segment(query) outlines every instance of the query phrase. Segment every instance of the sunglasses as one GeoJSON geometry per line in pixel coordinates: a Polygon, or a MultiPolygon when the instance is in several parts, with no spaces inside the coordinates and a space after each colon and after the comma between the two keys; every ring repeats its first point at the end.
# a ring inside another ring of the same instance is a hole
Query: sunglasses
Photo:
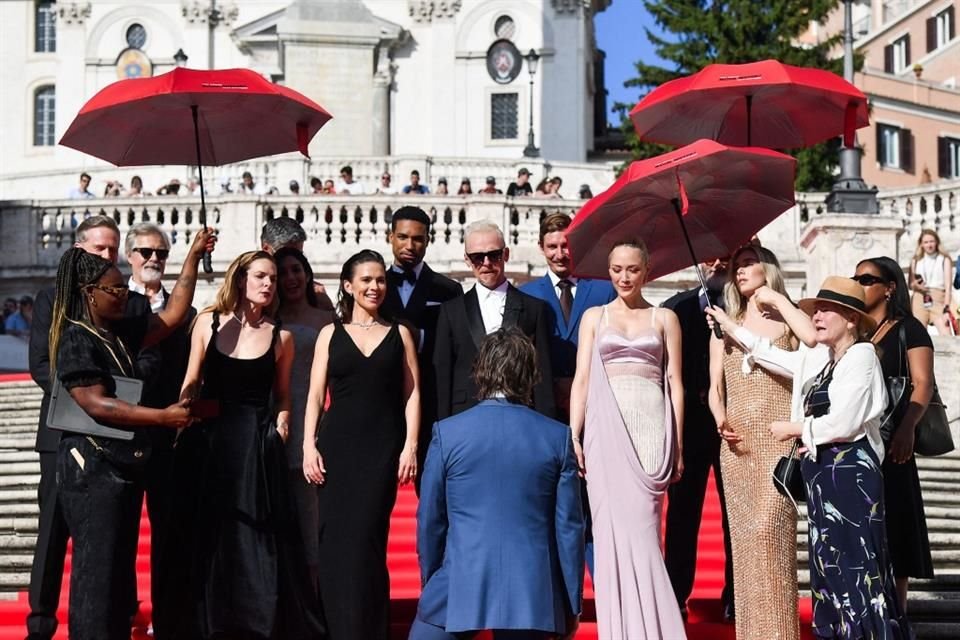
{"type": "Polygon", "coordinates": [[[857,282],[864,287],[868,287],[877,284],[885,284],[885,279],[869,274],[863,274],[861,275],[852,277],[851,279],[857,282]]]}
{"type": "Polygon", "coordinates": [[[494,250],[485,252],[478,252],[468,253],[467,257],[474,266],[481,267],[484,263],[488,258],[491,264],[495,264],[501,262],[503,257],[504,248],[494,250]]]}
{"type": "Polygon", "coordinates": [[[127,285],[111,286],[96,284],[90,284],[89,287],[98,289],[110,295],[117,297],[126,297],[129,293],[129,288],[127,285]]]}
{"type": "Polygon", "coordinates": [[[155,252],[158,260],[166,260],[169,255],[169,249],[158,249],[137,247],[139,248],[133,248],[132,251],[138,253],[146,260],[150,260],[155,252]]]}

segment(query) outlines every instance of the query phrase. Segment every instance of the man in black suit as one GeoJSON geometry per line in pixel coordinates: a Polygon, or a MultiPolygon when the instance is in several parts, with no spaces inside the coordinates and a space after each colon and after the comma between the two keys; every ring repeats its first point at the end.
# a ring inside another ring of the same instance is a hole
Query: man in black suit
{"type": "Polygon", "coordinates": [[[713,468],[723,513],[722,520],[726,561],[725,568],[725,584],[721,598],[725,617],[728,621],[734,618],[732,559],[719,458],[720,438],[707,401],[709,383],[709,349],[710,331],[703,311],[708,304],[722,305],[722,290],[726,277],[729,258],[721,258],[702,264],[708,291],[699,287],[677,294],[662,304],[676,313],[680,322],[683,342],[682,378],[684,387],[684,445],[683,450],[684,472],[682,479],[669,487],[667,522],[665,538],[665,562],[684,620],[687,614],[687,601],[692,590],[695,575],[698,537],[709,471],[713,468]]]}
{"type": "MultiPolygon", "coordinates": [[[[423,261],[430,238],[430,218],[421,208],[413,206],[405,206],[393,212],[389,239],[395,261],[387,274],[387,290],[382,309],[396,320],[407,323],[418,342],[418,357],[420,373],[421,423],[419,433],[418,458],[418,470],[422,470],[431,438],[432,426],[436,419],[436,379],[432,360],[441,303],[463,295],[461,284],[434,271],[423,261]]],[[[418,490],[420,477],[418,472],[415,485],[418,490]]]]}
{"type": "MultiPolygon", "coordinates": [[[[40,510],[37,541],[33,561],[29,591],[30,613],[27,618],[28,640],[49,640],[56,633],[57,623],[56,613],[59,602],[66,550],[69,533],[59,505],[56,480],[56,461],[61,432],[46,427],[46,417],[52,386],[50,375],[49,348],[48,340],[56,289],[52,287],[41,291],[36,295],[29,348],[29,360],[31,376],[44,392],[42,401],[35,448],[40,458],[40,483],[38,489],[38,499],[40,510]]],[[[76,246],[113,262],[117,261],[121,234],[112,218],[98,215],[86,219],[76,228],[76,246]]],[[[125,312],[127,318],[151,313],[149,301],[142,295],[130,293],[125,312]]],[[[131,593],[131,606],[135,608],[135,593],[131,593]]]]}
{"type": "Polygon", "coordinates": [[[496,223],[481,221],[469,225],[464,239],[465,261],[473,272],[478,284],[463,296],[444,303],[440,310],[434,355],[437,385],[437,418],[442,419],[457,414],[477,404],[477,388],[472,376],[473,363],[481,343],[485,337],[503,327],[518,326],[535,346],[541,378],[534,388],[534,409],[550,418],[556,415],[550,356],[550,330],[546,303],[521,292],[507,281],[504,271],[509,255],[502,232],[496,223]]]}
{"type": "MultiPolygon", "coordinates": [[[[162,427],[148,427],[152,452],[145,469],[144,484],[151,535],[150,564],[153,633],[160,638],[166,637],[171,621],[167,606],[167,591],[180,588],[166,579],[165,569],[171,564],[160,559],[168,538],[171,514],[176,492],[171,478],[176,430],[162,427]]],[[[197,312],[191,308],[184,323],[160,343],[140,352],[135,365],[145,381],[140,405],[155,408],[164,408],[179,401],[181,387],[185,374],[190,351],[189,328],[197,312]]],[[[169,295],[161,281],[165,271],[170,248],[169,236],[157,226],[148,222],[135,225],[127,232],[125,240],[125,254],[131,266],[131,274],[128,284],[131,293],[143,294],[149,302],[152,313],[165,308],[169,295]]]]}

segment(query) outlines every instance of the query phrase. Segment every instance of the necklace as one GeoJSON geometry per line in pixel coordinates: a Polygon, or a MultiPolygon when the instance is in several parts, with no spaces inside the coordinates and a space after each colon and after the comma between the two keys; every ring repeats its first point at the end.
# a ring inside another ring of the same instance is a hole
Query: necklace
{"type": "Polygon", "coordinates": [[[352,321],[349,324],[352,326],[357,326],[364,330],[368,330],[375,326],[379,324],[377,320],[372,320],[367,323],[352,321]]]}

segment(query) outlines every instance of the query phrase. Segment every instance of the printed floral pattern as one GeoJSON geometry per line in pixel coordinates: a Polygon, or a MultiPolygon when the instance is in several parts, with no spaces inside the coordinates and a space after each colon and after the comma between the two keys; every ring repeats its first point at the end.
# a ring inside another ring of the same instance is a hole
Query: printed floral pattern
{"type": "Polygon", "coordinates": [[[879,463],[866,438],[852,443],[831,443],[820,448],[816,462],[806,456],[801,465],[807,493],[810,580],[813,599],[813,629],[815,637],[848,640],[907,640],[913,637],[908,623],[899,606],[885,536],[883,482],[879,463]]]}

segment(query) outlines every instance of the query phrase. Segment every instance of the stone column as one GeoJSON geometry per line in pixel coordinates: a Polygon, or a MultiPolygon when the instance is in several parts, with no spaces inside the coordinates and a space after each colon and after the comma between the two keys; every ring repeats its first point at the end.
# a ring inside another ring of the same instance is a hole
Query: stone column
{"type": "Polygon", "coordinates": [[[372,124],[371,128],[372,136],[372,155],[388,156],[391,151],[390,115],[391,111],[391,88],[393,76],[393,71],[388,48],[381,45],[377,53],[377,70],[373,78],[373,87],[372,124]]]}
{"type": "Polygon", "coordinates": [[[826,277],[831,275],[852,276],[857,263],[865,258],[881,256],[887,256],[899,262],[898,249],[898,239],[904,231],[903,223],[894,217],[883,215],[831,213],[815,216],[800,232],[800,243],[802,252],[806,259],[806,295],[814,295],[826,277]]]}

